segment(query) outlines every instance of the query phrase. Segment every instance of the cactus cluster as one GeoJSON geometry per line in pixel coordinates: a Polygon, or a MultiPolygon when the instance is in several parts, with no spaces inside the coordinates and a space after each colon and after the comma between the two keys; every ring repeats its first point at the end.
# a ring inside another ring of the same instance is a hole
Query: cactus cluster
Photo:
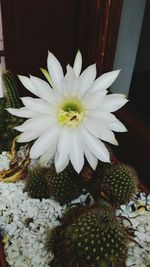
{"type": "Polygon", "coordinates": [[[30,171],[29,172],[26,179],[25,189],[31,197],[36,198],[42,199],[43,198],[48,198],[52,197],[62,205],[69,203],[70,201],[79,196],[82,192],[82,188],[79,181],[77,174],[74,171],[70,164],[65,170],[58,174],[57,174],[55,169],[54,166],[47,168],[41,167],[39,166],[30,171]]]}
{"type": "Polygon", "coordinates": [[[114,267],[120,266],[125,262],[127,251],[127,238],[125,233],[118,223],[113,214],[102,206],[98,205],[99,206],[92,206],[89,208],[85,208],[78,212],[78,214],[75,210],[75,216],[73,216],[73,212],[67,216],[64,221],[62,226],[59,227],[51,233],[50,238],[50,247],[53,251],[54,255],[53,266],[58,267],[58,266],[65,267],[67,262],[69,267],[81,266],[82,267],[100,266],[109,267],[109,266],[114,267]]]}
{"type": "MultiPolygon", "coordinates": [[[[100,267],[116,267],[125,266],[128,244],[128,235],[119,220],[115,215],[115,207],[128,201],[137,190],[137,175],[133,168],[120,163],[116,164],[113,163],[98,167],[97,171],[93,177],[93,185],[90,181],[91,192],[96,203],[87,207],[82,207],[69,209],[63,217],[61,221],[61,225],[52,230],[47,233],[47,241],[46,246],[54,252],[54,258],[51,264],[52,267],[66,267],[66,261],[67,263],[67,267],[100,267]]],[[[62,205],[68,203],[73,199],[81,194],[84,185],[84,181],[80,182],[80,177],[74,171],[70,164],[63,172],[57,174],[54,166],[47,168],[39,166],[30,171],[27,176],[25,189],[31,197],[42,199],[52,197],[62,205]]]]}
{"type": "Polygon", "coordinates": [[[1,98],[0,105],[0,153],[3,151],[9,151],[13,140],[17,135],[17,131],[13,129],[16,126],[22,123],[23,119],[14,116],[7,112],[6,108],[13,107],[11,108],[16,108],[21,107],[21,102],[18,95],[17,88],[14,76],[13,75],[10,71],[6,71],[3,75],[2,77],[4,82],[5,88],[4,94],[4,98],[1,98]]]}
{"type": "MultiPolygon", "coordinates": [[[[31,197],[42,199],[43,198],[50,198],[52,197],[62,205],[69,203],[73,199],[79,196],[82,192],[83,188],[88,184],[88,188],[95,200],[95,204],[90,206],[68,209],[61,221],[61,225],[47,232],[47,241],[46,245],[48,249],[51,249],[54,254],[54,258],[50,265],[53,267],[66,267],[66,261],[67,263],[67,267],[111,267],[116,267],[125,266],[125,263],[127,255],[128,241],[129,236],[122,225],[119,220],[115,215],[115,208],[121,204],[127,202],[137,190],[137,184],[138,182],[137,175],[134,169],[124,164],[114,162],[111,164],[99,164],[96,172],[94,173],[89,172],[89,178],[87,182],[85,178],[80,180],[80,176],[75,173],[72,166],[70,165],[62,172],[57,174],[54,166],[47,168],[39,166],[30,171],[27,176],[25,189],[31,197]]],[[[85,173],[88,173],[88,168],[85,168],[85,173]]]]}
{"type": "MultiPolygon", "coordinates": [[[[90,172],[90,190],[95,201],[95,204],[89,207],[83,207],[71,209],[63,218],[61,222],[62,224],[48,233],[47,247],[52,250],[54,254],[54,258],[50,265],[53,267],[66,267],[66,261],[68,267],[77,267],[75,266],[84,267],[115,267],[126,266],[126,261],[128,246],[128,242],[129,236],[125,229],[115,215],[115,208],[121,204],[127,202],[137,190],[138,182],[137,174],[134,169],[124,164],[116,163],[111,164],[99,165],[96,172],[92,176],[90,172]],[[91,179],[93,179],[93,183],[92,185],[91,179]]],[[[84,179],[82,179],[82,184],[83,183],[84,179]]]]}

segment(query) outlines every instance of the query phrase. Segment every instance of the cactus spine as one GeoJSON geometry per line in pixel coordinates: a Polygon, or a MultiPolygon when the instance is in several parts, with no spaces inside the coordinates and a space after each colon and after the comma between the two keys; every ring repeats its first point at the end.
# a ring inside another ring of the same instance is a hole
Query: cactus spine
{"type": "Polygon", "coordinates": [[[6,111],[6,108],[13,107],[11,108],[16,108],[21,107],[21,102],[18,95],[15,79],[13,75],[10,71],[7,71],[2,75],[5,87],[5,95],[3,99],[1,100],[0,105],[0,131],[0,154],[2,151],[6,151],[10,150],[11,145],[13,140],[17,135],[18,134],[16,130],[12,129],[16,126],[24,121],[22,118],[18,118],[10,114],[6,111]]]}
{"type": "Polygon", "coordinates": [[[20,108],[21,106],[21,101],[19,97],[18,90],[17,92],[17,87],[14,75],[9,71],[5,71],[7,72],[4,72],[2,76],[5,87],[5,92],[6,104],[6,108],[20,108]]]}
{"type": "Polygon", "coordinates": [[[138,178],[136,173],[134,169],[131,167],[127,165],[123,164],[119,164],[115,165],[116,164],[110,164],[105,169],[102,175],[100,174],[97,178],[97,185],[99,185],[94,187],[99,191],[99,195],[102,191],[111,202],[113,204],[118,206],[125,203],[130,200],[130,199],[133,195],[135,193],[139,190],[137,188],[138,182],[138,178]]]}
{"type": "Polygon", "coordinates": [[[79,215],[76,211],[72,219],[70,214],[68,214],[68,219],[64,219],[66,220],[63,225],[59,227],[54,230],[54,235],[51,234],[51,242],[50,244],[55,256],[53,263],[56,267],[60,266],[65,267],[66,261],[68,262],[68,267],[73,267],[77,266],[86,267],[97,266],[110,267],[108,266],[115,267],[120,266],[125,263],[126,256],[127,252],[127,240],[126,235],[124,231],[120,226],[113,215],[103,207],[97,206],[91,206],[90,208],[86,208],[79,212],[79,215]]]}

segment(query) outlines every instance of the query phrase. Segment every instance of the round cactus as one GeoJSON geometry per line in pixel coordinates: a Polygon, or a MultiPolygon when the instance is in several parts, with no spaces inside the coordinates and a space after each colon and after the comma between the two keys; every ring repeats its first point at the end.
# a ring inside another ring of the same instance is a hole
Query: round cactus
{"type": "Polygon", "coordinates": [[[57,174],[54,168],[54,171],[49,173],[49,187],[51,195],[52,196],[54,197],[56,201],[57,201],[62,205],[69,203],[72,200],[79,196],[82,192],[82,187],[79,181],[77,173],[74,171],[71,165],[68,165],[66,169],[63,171],[57,174]]]}
{"type": "Polygon", "coordinates": [[[97,178],[97,179],[99,186],[97,186],[97,191],[102,192],[103,192],[106,197],[115,205],[119,205],[125,203],[130,200],[133,194],[137,192],[137,188],[138,180],[137,175],[134,169],[128,165],[122,164],[115,165],[112,164],[106,167],[105,170],[102,175],[100,174],[97,178]]]}
{"type": "Polygon", "coordinates": [[[120,226],[111,212],[103,207],[95,206],[94,207],[86,208],[79,212],[79,215],[74,217],[71,222],[69,213],[68,216],[68,222],[61,226],[59,226],[58,231],[54,230],[54,234],[51,240],[53,240],[53,245],[51,242],[51,247],[54,253],[54,258],[52,266],[60,266],[65,267],[68,261],[68,267],[73,267],[77,266],[86,267],[96,266],[113,267],[121,266],[125,262],[127,251],[127,239],[124,230],[120,226]]]}
{"type": "Polygon", "coordinates": [[[82,192],[82,188],[76,176],[77,176],[70,165],[64,170],[64,171],[58,174],[56,172],[54,166],[53,166],[49,168],[41,167],[39,166],[30,171],[29,172],[27,176],[26,182],[25,189],[32,198],[39,198],[39,199],[52,197],[62,205],[69,203],[70,201],[79,196],[82,192]]]}
{"type": "Polygon", "coordinates": [[[37,198],[41,200],[43,199],[41,198],[49,198],[50,196],[50,192],[48,184],[48,181],[46,177],[47,173],[47,168],[39,167],[37,167],[32,170],[29,171],[26,178],[25,184],[25,188],[24,190],[28,192],[29,196],[33,198],[37,198]]]}

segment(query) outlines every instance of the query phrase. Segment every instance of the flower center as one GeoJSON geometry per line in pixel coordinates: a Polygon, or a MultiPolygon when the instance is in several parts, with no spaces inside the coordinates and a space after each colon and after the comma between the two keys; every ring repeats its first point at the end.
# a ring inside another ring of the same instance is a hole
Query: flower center
{"type": "Polygon", "coordinates": [[[66,100],[59,106],[57,120],[58,118],[58,123],[62,126],[69,127],[73,128],[79,125],[82,121],[84,117],[85,113],[85,108],[81,100],[76,98],[71,98],[66,100]]]}

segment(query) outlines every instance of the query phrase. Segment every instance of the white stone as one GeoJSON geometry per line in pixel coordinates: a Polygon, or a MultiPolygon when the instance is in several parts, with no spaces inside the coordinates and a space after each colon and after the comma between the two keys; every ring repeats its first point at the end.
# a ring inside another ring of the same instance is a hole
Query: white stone
{"type": "Polygon", "coordinates": [[[146,234],[138,231],[135,231],[135,236],[137,236],[139,240],[141,240],[145,241],[146,239],[147,234],[146,236],[146,234]]]}
{"type": "Polygon", "coordinates": [[[126,209],[126,205],[122,205],[120,206],[121,210],[125,211],[126,209]]]}
{"type": "Polygon", "coordinates": [[[41,260],[41,256],[40,255],[36,255],[33,259],[32,257],[32,263],[33,265],[37,264],[37,266],[40,266],[41,260]]]}
{"type": "Polygon", "coordinates": [[[137,216],[136,212],[133,212],[129,213],[129,218],[136,218],[137,216]]]}
{"type": "Polygon", "coordinates": [[[137,227],[139,224],[139,223],[138,219],[133,219],[135,218],[131,219],[131,224],[132,222],[133,227],[137,227]]]}
{"type": "Polygon", "coordinates": [[[147,235],[145,239],[146,239],[146,241],[150,243],[150,235],[147,235]]]}
{"type": "MultiPolygon", "coordinates": [[[[50,262],[53,258],[53,254],[45,249],[44,245],[45,243],[47,230],[48,228],[52,229],[56,226],[61,224],[57,218],[62,216],[65,206],[61,207],[58,203],[51,199],[42,199],[42,201],[35,199],[31,199],[26,192],[23,194],[24,183],[23,181],[12,184],[7,184],[0,182],[0,228],[3,234],[8,232],[11,236],[11,244],[8,243],[5,249],[7,260],[11,267],[46,267],[50,266],[50,262]],[[29,218],[33,220],[28,225],[24,223],[29,218]]],[[[130,219],[134,226],[129,225],[131,224],[126,222],[126,226],[136,228],[135,234],[136,234],[135,240],[143,247],[142,249],[136,244],[133,242],[129,244],[129,249],[128,253],[127,266],[131,266],[132,263],[134,267],[146,267],[150,262],[150,258],[148,252],[150,255],[150,237],[148,233],[150,232],[150,221],[149,212],[142,214],[137,214],[137,212],[131,212],[131,206],[135,202],[132,199],[127,205],[123,205],[122,212],[119,208],[116,212],[117,215],[125,216],[130,219]]],[[[87,197],[86,195],[82,195],[81,197],[73,201],[75,203],[84,203],[87,197]]],[[[146,194],[140,194],[141,198],[135,201],[139,203],[145,203],[146,194]],[[142,202],[140,202],[142,198],[142,202]]],[[[147,199],[150,203],[150,198],[148,195],[147,199]]]]}

